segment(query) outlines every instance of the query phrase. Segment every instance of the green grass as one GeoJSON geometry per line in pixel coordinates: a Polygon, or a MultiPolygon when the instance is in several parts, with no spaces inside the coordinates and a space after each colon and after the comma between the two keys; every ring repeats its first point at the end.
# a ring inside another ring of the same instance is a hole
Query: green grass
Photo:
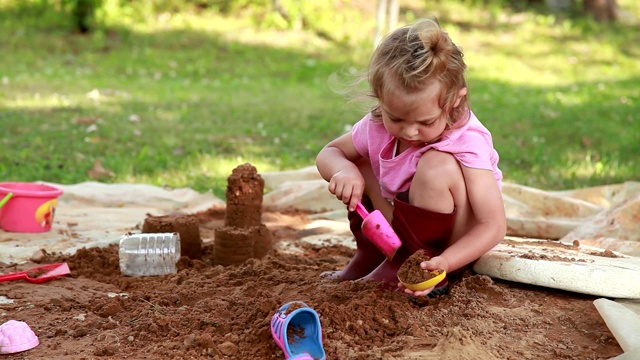
{"type": "MultiPolygon", "coordinates": [[[[34,18],[33,12],[17,13],[7,6],[12,1],[0,0],[0,130],[0,180],[72,183],[91,180],[89,173],[97,159],[114,175],[98,179],[107,182],[138,182],[175,187],[190,187],[224,196],[227,177],[235,166],[249,161],[261,172],[295,169],[314,164],[315,156],[322,146],[360,118],[363,107],[330,90],[328,78],[339,70],[364,67],[371,51],[372,16],[355,9],[350,22],[340,18],[330,41],[311,32],[258,29],[250,19],[235,19],[208,12],[142,17],[136,14],[102,15],[103,28],[87,36],[72,34],[59,17],[34,18]]],[[[507,12],[450,2],[430,9],[464,49],[468,64],[472,106],[477,115],[492,131],[506,181],[547,189],[562,189],[616,183],[640,178],[636,159],[640,151],[640,45],[638,24],[604,25],[573,19],[558,21],[557,17],[537,11],[507,12]]],[[[422,1],[402,10],[404,21],[428,14],[422,1]]]]}

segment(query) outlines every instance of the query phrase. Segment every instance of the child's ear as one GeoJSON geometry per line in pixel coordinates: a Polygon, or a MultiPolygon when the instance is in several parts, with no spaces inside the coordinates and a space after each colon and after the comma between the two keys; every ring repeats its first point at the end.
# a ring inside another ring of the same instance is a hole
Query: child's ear
{"type": "Polygon", "coordinates": [[[456,101],[453,107],[454,108],[458,107],[463,97],[467,95],[468,93],[468,88],[466,87],[462,87],[458,93],[458,95],[456,101]]]}

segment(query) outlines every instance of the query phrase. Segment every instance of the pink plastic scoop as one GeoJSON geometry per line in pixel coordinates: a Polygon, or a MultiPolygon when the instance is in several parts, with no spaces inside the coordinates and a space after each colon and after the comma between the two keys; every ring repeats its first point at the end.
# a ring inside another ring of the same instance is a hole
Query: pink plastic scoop
{"type": "Polygon", "coordinates": [[[26,271],[0,275],[0,282],[23,279],[33,283],[42,283],[52,279],[70,274],[70,270],[67,263],[53,263],[32,268],[26,271]]]}
{"type": "Polygon", "coordinates": [[[401,245],[401,241],[391,226],[382,213],[378,209],[370,213],[360,202],[357,205],[356,210],[363,219],[362,229],[364,234],[368,237],[389,260],[391,260],[401,245]]]}

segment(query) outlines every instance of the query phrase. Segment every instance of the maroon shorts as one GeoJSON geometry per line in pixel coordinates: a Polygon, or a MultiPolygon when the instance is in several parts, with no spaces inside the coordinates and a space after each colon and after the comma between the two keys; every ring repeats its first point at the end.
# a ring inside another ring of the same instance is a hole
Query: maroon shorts
{"type": "Polygon", "coordinates": [[[394,205],[392,226],[402,241],[403,245],[412,253],[420,249],[426,250],[428,255],[432,257],[439,255],[443,252],[449,242],[451,236],[456,215],[456,210],[449,214],[435,212],[411,205],[408,201],[408,192],[398,193],[394,201],[394,205]]]}

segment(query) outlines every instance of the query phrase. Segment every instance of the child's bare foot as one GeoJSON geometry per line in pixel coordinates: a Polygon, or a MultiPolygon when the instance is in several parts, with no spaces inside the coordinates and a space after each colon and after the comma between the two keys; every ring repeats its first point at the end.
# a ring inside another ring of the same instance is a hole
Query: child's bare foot
{"type": "Polygon", "coordinates": [[[337,271],[329,271],[321,273],[321,277],[325,279],[338,279],[341,281],[356,280],[365,277],[377,268],[385,259],[383,255],[379,256],[375,256],[378,254],[365,254],[359,250],[349,263],[348,263],[344,269],[337,271]]]}
{"type": "Polygon", "coordinates": [[[397,273],[402,261],[396,261],[395,259],[392,261],[385,259],[382,263],[371,272],[365,276],[360,279],[366,281],[371,280],[379,282],[384,282],[389,284],[393,286],[396,286],[398,282],[397,273]]]}

